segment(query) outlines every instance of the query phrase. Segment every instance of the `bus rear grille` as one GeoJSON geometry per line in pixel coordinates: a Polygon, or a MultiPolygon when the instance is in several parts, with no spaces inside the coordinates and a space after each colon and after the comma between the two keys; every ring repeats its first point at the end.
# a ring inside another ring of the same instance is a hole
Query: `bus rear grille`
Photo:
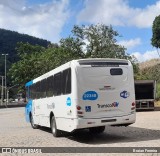
{"type": "Polygon", "coordinates": [[[107,122],[116,122],[116,119],[110,119],[106,120],[101,120],[102,123],[107,122]]]}

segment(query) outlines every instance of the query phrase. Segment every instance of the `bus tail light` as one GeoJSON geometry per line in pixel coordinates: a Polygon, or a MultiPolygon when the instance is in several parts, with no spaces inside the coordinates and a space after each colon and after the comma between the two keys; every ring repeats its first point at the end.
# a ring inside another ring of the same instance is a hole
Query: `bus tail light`
{"type": "Polygon", "coordinates": [[[133,101],[132,106],[135,107],[135,102],[134,103],[133,101]]]}
{"type": "Polygon", "coordinates": [[[83,112],[79,111],[78,110],[77,115],[80,119],[81,118],[85,116],[84,115],[83,112]]]}
{"type": "Polygon", "coordinates": [[[131,110],[135,110],[136,106],[135,102],[133,102],[132,105],[131,110]]]}
{"type": "Polygon", "coordinates": [[[79,106],[77,106],[77,110],[81,110],[81,107],[79,106]]]}

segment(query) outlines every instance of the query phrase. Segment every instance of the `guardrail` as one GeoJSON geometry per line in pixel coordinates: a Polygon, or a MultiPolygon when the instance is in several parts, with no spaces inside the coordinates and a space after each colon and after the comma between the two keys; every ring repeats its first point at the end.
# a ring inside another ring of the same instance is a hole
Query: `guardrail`
{"type": "Polygon", "coordinates": [[[6,105],[0,105],[0,109],[7,108],[21,107],[25,107],[26,105],[26,103],[10,103],[6,105]]]}

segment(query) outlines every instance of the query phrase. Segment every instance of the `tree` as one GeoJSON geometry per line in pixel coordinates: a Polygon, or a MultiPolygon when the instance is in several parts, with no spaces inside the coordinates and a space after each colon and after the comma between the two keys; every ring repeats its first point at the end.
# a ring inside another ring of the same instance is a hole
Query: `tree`
{"type": "Polygon", "coordinates": [[[17,62],[13,64],[12,65],[9,71],[9,75],[11,76],[13,84],[19,84],[19,91],[23,91],[25,83],[59,66],[71,60],[80,58],[79,54],[66,48],[65,46],[63,47],[61,47],[57,45],[51,45],[47,47],[49,48],[45,48],[41,46],[36,45],[36,46],[31,45],[28,43],[22,44],[24,43],[19,43],[17,48],[18,56],[20,57],[20,61],[17,62]]]}
{"type": "Polygon", "coordinates": [[[85,25],[79,26],[75,25],[72,31],[72,35],[65,39],[62,39],[60,42],[60,46],[63,47],[64,47],[70,51],[72,51],[72,53],[74,56],[78,54],[79,57],[82,58],[113,58],[128,59],[132,62],[134,70],[137,74],[138,70],[138,67],[136,63],[137,61],[135,57],[129,55],[125,52],[126,48],[122,46],[117,44],[116,36],[117,38],[119,35],[117,31],[113,30],[112,26],[107,26],[103,24],[96,24],[98,25],[94,25],[84,26],[85,25]]]}
{"type": "MultiPolygon", "coordinates": [[[[116,36],[117,37],[119,37],[119,35],[117,31],[113,30],[112,26],[107,26],[103,24],[97,24],[99,25],[94,25],[86,26],[82,25],[81,27],[76,25],[72,30],[73,36],[72,40],[77,40],[79,44],[78,43],[78,47],[81,47],[81,49],[85,55],[86,58],[114,58],[127,59],[131,61],[133,65],[134,71],[136,73],[138,73],[139,69],[137,63],[137,59],[133,56],[128,55],[125,51],[126,49],[126,48],[122,46],[117,44],[116,36]]],[[[71,44],[72,46],[74,45],[72,44],[71,44]]]]}
{"type": "Polygon", "coordinates": [[[153,35],[152,36],[151,42],[152,46],[157,48],[157,52],[160,58],[160,55],[158,51],[158,48],[160,48],[160,15],[158,16],[157,16],[153,22],[152,31],[153,35]]]}
{"type": "Polygon", "coordinates": [[[82,25],[81,27],[75,25],[72,31],[74,36],[82,42],[85,47],[86,57],[99,58],[123,58],[127,59],[132,58],[124,52],[126,49],[122,46],[117,44],[117,42],[116,37],[119,36],[118,32],[113,30],[112,26],[107,26],[103,24],[97,24],[99,25],[94,25],[86,26],[82,25]]]}
{"type": "Polygon", "coordinates": [[[61,39],[60,42],[60,46],[64,49],[68,51],[69,53],[73,53],[72,54],[73,59],[74,57],[77,58],[84,58],[85,56],[85,52],[84,54],[82,46],[86,44],[83,42],[78,38],[70,37],[69,35],[69,37],[65,39],[61,39]]]}
{"type": "Polygon", "coordinates": [[[20,61],[13,63],[9,71],[9,76],[11,77],[13,85],[14,84],[19,84],[19,89],[20,91],[24,89],[24,86],[26,82],[36,77],[37,75],[38,77],[40,72],[41,74],[41,62],[40,57],[43,52],[44,52],[45,48],[37,45],[35,46],[31,45],[28,43],[19,43],[17,49],[18,56],[20,57],[20,61]]]}

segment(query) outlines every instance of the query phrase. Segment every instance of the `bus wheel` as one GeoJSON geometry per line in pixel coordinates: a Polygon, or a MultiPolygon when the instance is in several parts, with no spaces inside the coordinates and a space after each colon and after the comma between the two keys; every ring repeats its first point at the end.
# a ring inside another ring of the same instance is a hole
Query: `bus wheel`
{"type": "Polygon", "coordinates": [[[53,116],[52,115],[51,124],[51,130],[54,137],[59,137],[61,135],[61,131],[57,129],[55,117],[53,116]]]}
{"type": "Polygon", "coordinates": [[[105,126],[100,126],[98,127],[93,127],[89,128],[89,131],[94,134],[96,134],[104,132],[105,128],[105,126]]]}
{"type": "Polygon", "coordinates": [[[30,122],[33,129],[36,129],[40,126],[35,124],[34,123],[34,122],[32,114],[31,114],[30,118],[30,122]]]}

